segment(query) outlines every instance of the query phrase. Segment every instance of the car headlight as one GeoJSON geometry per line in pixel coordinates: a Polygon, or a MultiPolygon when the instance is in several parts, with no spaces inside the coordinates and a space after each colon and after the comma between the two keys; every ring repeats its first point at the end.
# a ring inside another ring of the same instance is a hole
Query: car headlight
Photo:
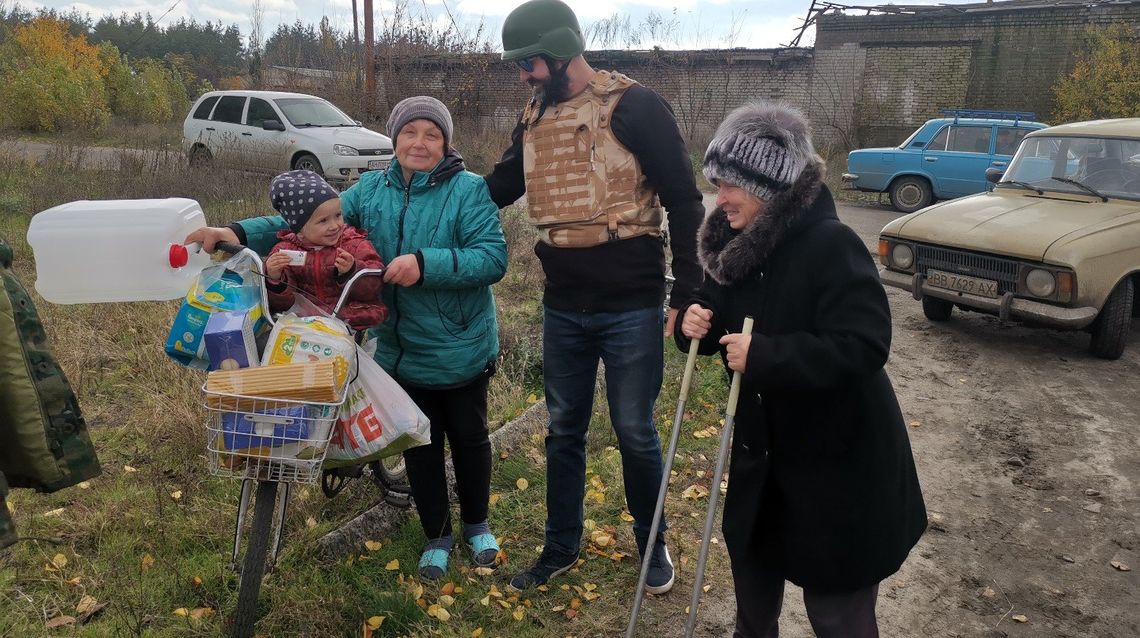
{"type": "Polygon", "coordinates": [[[333,148],[334,155],[349,156],[355,156],[359,155],[359,151],[355,148],[345,145],[336,144],[333,148]]]}
{"type": "Polygon", "coordinates": [[[891,250],[891,257],[892,265],[899,269],[908,270],[914,265],[914,254],[913,250],[909,245],[900,243],[894,245],[891,250]]]}
{"type": "Polygon", "coordinates": [[[1047,298],[1052,296],[1056,290],[1056,279],[1053,273],[1049,271],[1041,269],[1031,269],[1026,276],[1026,286],[1031,295],[1038,297],[1047,298]]]}

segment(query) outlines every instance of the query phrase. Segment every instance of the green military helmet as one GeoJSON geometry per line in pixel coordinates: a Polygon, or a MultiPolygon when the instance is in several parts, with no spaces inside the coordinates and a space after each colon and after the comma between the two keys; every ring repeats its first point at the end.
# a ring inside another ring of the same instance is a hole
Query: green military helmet
{"type": "Polygon", "coordinates": [[[577,18],[569,6],[560,0],[530,0],[512,10],[505,20],[502,32],[503,53],[502,60],[515,61],[543,54],[559,60],[567,60],[584,53],[585,43],[577,18]]]}

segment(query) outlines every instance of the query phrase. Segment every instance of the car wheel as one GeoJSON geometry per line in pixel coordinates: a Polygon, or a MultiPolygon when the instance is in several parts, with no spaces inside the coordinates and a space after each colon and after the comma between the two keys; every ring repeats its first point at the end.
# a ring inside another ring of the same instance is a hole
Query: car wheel
{"type": "Polygon", "coordinates": [[[1133,304],[1134,292],[1133,281],[1129,278],[1125,278],[1112,291],[1092,326],[1092,336],[1090,344],[1090,352],[1096,357],[1113,360],[1119,358],[1123,353],[1129,333],[1133,304]]]}
{"type": "Polygon", "coordinates": [[[323,177],[323,169],[318,159],[312,154],[305,153],[298,156],[293,163],[293,170],[309,170],[314,172],[323,177]]]}
{"type": "Polygon", "coordinates": [[[895,209],[904,213],[910,213],[928,206],[932,200],[932,193],[930,185],[924,178],[911,176],[897,178],[891,185],[889,193],[892,204],[895,209]]]}
{"type": "Polygon", "coordinates": [[[923,296],[922,301],[923,312],[927,319],[934,322],[946,321],[951,317],[953,309],[953,303],[933,297],[927,296],[923,296]]]}
{"type": "Polygon", "coordinates": [[[208,166],[212,159],[212,157],[208,149],[204,146],[194,146],[189,154],[189,165],[194,168],[198,168],[208,166]]]}

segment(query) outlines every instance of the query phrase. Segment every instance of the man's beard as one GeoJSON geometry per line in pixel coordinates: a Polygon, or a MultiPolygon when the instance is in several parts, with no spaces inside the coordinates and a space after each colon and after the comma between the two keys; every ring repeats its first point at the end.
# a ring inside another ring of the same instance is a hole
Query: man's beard
{"type": "Polygon", "coordinates": [[[547,107],[566,101],[569,97],[569,79],[567,73],[568,62],[559,67],[553,60],[547,59],[546,62],[551,76],[546,80],[527,80],[533,89],[535,96],[540,99],[541,111],[545,111],[547,107]]]}

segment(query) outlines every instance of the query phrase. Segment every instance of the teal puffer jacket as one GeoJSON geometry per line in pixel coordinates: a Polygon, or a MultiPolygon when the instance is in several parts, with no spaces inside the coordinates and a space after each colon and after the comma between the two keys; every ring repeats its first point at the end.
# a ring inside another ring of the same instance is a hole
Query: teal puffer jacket
{"type": "MultiPolygon", "coordinates": [[[[375,360],[395,378],[415,386],[446,387],[462,385],[480,376],[496,359],[499,347],[495,305],[490,286],[505,275],[508,255],[497,209],[481,176],[464,170],[462,158],[451,150],[431,172],[416,172],[407,185],[397,160],[385,171],[369,172],[340,196],[345,222],[365,231],[386,265],[399,255],[420,253],[423,267],[421,283],[408,287],[384,285],[381,295],[390,312],[388,319],[372,331],[379,340],[375,360]]],[[[271,248],[276,232],[286,226],[280,217],[263,217],[240,221],[247,245],[262,254],[271,248]]]]}

